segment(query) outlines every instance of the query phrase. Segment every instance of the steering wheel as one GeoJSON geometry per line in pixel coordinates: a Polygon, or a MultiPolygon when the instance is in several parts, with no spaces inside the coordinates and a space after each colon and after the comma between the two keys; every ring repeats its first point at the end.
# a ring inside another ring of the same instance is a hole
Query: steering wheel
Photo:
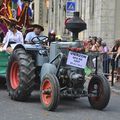
{"type": "Polygon", "coordinates": [[[32,38],[31,41],[33,44],[42,44],[47,42],[46,38],[47,39],[49,38],[46,36],[36,36],[32,38]]]}

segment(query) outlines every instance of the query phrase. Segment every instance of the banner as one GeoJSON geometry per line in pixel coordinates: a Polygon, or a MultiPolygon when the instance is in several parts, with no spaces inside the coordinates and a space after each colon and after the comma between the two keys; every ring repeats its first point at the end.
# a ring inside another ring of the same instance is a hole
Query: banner
{"type": "Polygon", "coordinates": [[[12,13],[10,5],[11,1],[12,0],[3,0],[2,5],[1,3],[0,14],[1,15],[7,18],[12,18],[12,13]]]}

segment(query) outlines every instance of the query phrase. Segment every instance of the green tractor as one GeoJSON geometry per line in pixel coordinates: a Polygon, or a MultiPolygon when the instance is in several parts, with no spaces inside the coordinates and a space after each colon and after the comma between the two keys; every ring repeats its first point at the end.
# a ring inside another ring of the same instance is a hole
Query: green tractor
{"type": "Polygon", "coordinates": [[[5,52],[0,52],[0,84],[2,82],[6,82],[2,80],[5,80],[6,72],[8,62],[9,56],[9,54],[5,52]]]}

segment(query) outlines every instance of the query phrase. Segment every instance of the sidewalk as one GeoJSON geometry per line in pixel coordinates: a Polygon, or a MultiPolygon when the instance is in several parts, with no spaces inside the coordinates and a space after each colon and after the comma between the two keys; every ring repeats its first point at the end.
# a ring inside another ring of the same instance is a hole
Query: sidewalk
{"type": "Polygon", "coordinates": [[[112,92],[116,92],[115,93],[120,95],[120,83],[114,83],[114,86],[111,86],[111,88],[112,92]]]}

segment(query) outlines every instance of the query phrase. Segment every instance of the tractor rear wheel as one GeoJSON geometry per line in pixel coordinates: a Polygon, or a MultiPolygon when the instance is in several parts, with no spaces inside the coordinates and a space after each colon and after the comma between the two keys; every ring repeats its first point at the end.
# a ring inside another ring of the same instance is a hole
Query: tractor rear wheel
{"type": "Polygon", "coordinates": [[[110,97],[110,87],[107,79],[102,75],[94,75],[91,79],[88,86],[88,94],[92,96],[89,96],[88,98],[91,105],[94,109],[102,110],[103,109],[108,105],[110,97]]]}
{"type": "Polygon", "coordinates": [[[21,48],[17,48],[19,49],[14,50],[10,57],[8,64],[7,74],[7,78],[6,81],[9,94],[11,98],[11,99],[19,101],[23,101],[27,100],[27,99],[30,95],[32,91],[34,86],[35,70],[34,62],[30,56],[24,49],[21,48]]]}
{"type": "Polygon", "coordinates": [[[57,107],[59,102],[60,96],[60,88],[58,80],[56,76],[52,74],[46,74],[43,78],[42,83],[40,87],[40,97],[43,108],[49,111],[54,111],[57,107]]]}

